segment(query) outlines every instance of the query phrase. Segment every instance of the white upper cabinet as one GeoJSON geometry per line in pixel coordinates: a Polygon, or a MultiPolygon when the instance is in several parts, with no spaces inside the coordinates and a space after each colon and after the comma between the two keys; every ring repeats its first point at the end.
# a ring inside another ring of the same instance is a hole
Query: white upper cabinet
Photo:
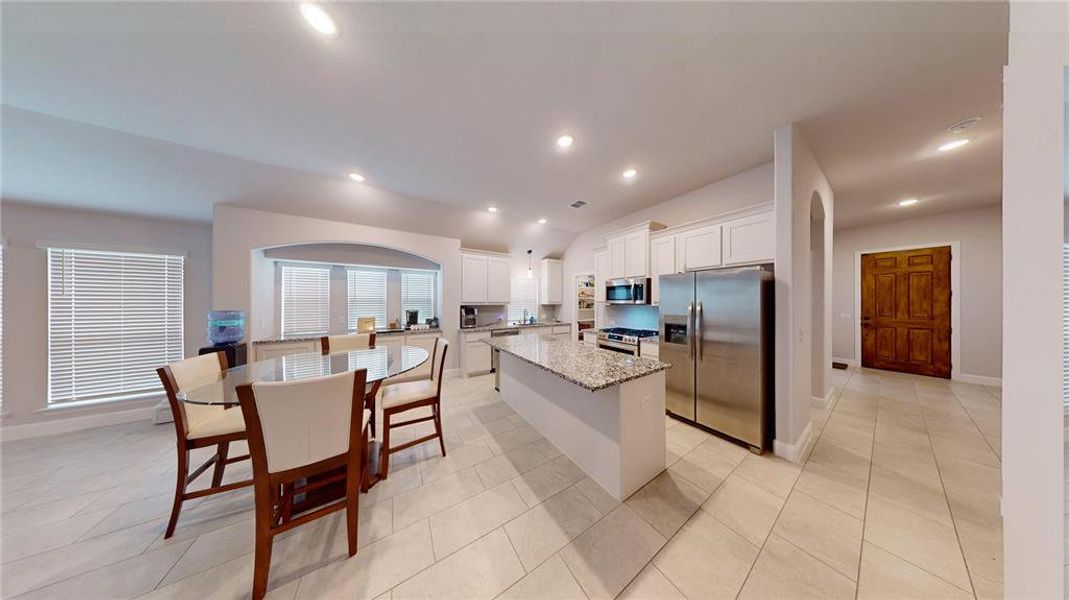
{"type": "Polygon", "coordinates": [[[461,303],[486,303],[488,298],[488,256],[482,255],[461,254],[462,262],[462,284],[461,303]]]}
{"type": "Polygon", "coordinates": [[[594,253],[595,291],[595,302],[606,302],[605,294],[605,290],[606,281],[609,277],[610,267],[610,258],[608,250],[594,253]]]}
{"type": "Polygon", "coordinates": [[[498,304],[508,304],[510,297],[510,284],[511,260],[507,257],[467,253],[461,252],[462,285],[461,296],[461,303],[468,304],[485,303],[498,304]]]}
{"type": "Polygon", "coordinates": [[[509,258],[490,256],[488,259],[488,287],[487,302],[494,304],[506,304],[510,301],[511,289],[511,262],[509,258]]]}
{"type": "Polygon", "coordinates": [[[676,254],[676,235],[657,237],[650,242],[650,258],[652,287],[651,294],[651,303],[659,303],[659,276],[676,273],[677,269],[676,254]]]}
{"type": "Polygon", "coordinates": [[[648,258],[649,250],[649,234],[648,230],[640,230],[626,235],[625,240],[625,277],[646,277],[649,273],[649,262],[648,258]]]}
{"type": "Polygon", "coordinates": [[[540,263],[540,304],[563,304],[563,274],[561,261],[556,259],[542,259],[540,263]]]}
{"type": "Polygon", "coordinates": [[[678,246],[682,270],[696,270],[717,267],[722,265],[721,240],[722,225],[717,224],[702,227],[683,232],[678,234],[678,246]]]}
{"type": "Polygon", "coordinates": [[[759,262],[766,262],[774,260],[775,253],[773,212],[762,214],[723,223],[723,261],[725,265],[759,262]]]}
{"type": "Polygon", "coordinates": [[[611,279],[623,278],[627,276],[626,261],[627,250],[625,237],[621,236],[616,238],[608,238],[609,267],[608,278],[611,279]]]}

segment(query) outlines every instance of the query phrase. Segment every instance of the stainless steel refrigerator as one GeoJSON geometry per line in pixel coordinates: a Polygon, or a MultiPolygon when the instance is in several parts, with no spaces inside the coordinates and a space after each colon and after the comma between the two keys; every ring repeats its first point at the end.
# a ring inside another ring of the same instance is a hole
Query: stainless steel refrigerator
{"type": "Polygon", "coordinates": [[[767,448],[770,436],[773,400],[773,276],[769,267],[761,266],[660,276],[660,360],[671,363],[673,367],[666,372],[666,407],[672,415],[701,425],[748,444],[753,451],[760,452],[767,448]]]}

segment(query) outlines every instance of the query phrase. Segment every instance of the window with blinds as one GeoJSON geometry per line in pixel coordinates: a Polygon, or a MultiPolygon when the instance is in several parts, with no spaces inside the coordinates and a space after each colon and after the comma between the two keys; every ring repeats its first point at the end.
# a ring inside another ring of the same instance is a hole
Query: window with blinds
{"type": "Polygon", "coordinates": [[[387,324],[387,272],[382,270],[347,269],[347,277],[348,331],[356,331],[359,318],[374,317],[376,328],[385,328],[387,324]]]}
{"type": "Polygon", "coordinates": [[[1069,410],[1069,244],[1064,244],[1063,247],[1063,361],[1063,405],[1069,410]]]}
{"type": "Polygon", "coordinates": [[[511,283],[510,300],[508,307],[508,321],[521,321],[524,317],[525,309],[528,315],[538,317],[538,311],[539,307],[537,293],[538,283],[537,279],[528,279],[524,277],[513,278],[511,283]]]}
{"type": "Polygon", "coordinates": [[[47,402],[51,406],[85,402],[109,401],[154,395],[162,390],[155,368],[183,358],[184,257],[179,255],[115,252],[58,248],[48,248],[48,385],[47,402]]]}
{"type": "Polygon", "coordinates": [[[281,266],[281,319],[283,335],[312,334],[322,334],[328,332],[330,321],[330,267],[287,266],[281,266]]]}
{"type": "Polygon", "coordinates": [[[418,323],[425,323],[426,319],[435,317],[435,311],[436,273],[427,271],[402,271],[400,275],[402,319],[406,318],[408,310],[419,310],[418,323]]]}

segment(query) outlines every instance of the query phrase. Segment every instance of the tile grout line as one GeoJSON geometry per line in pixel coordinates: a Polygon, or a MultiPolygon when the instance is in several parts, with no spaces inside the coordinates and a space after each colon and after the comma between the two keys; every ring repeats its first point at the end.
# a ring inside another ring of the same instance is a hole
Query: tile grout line
{"type": "MultiPolygon", "coordinates": [[[[862,520],[861,544],[859,552],[857,578],[855,588],[855,600],[858,600],[861,584],[861,573],[864,556],[864,550],[866,539],[865,535],[867,530],[868,520],[868,510],[870,505],[870,501],[872,477],[873,459],[876,441],[876,430],[880,412],[879,391],[877,391],[876,398],[875,414],[873,420],[873,433],[868,460],[868,471],[865,490],[865,503],[862,520]]],[[[857,374],[853,371],[848,379],[848,383],[857,374]]]]}
{"type": "MultiPolygon", "coordinates": [[[[950,500],[943,477],[942,468],[938,459],[935,454],[935,447],[932,443],[931,432],[928,427],[927,418],[921,410],[922,423],[923,421],[926,434],[933,452],[933,460],[935,463],[937,474],[940,480],[940,486],[943,492],[943,497],[951,517],[951,523],[954,530],[956,540],[958,545],[958,549],[970,583],[973,598],[977,597],[975,584],[973,581],[973,574],[965,555],[964,548],[958,528],[957,519],[955,519],[953,506],[950,500]]],[[[969,415],[970,420],[979,432],[979,428],[973,419],[971,415],[969,415]]],[[[961,403],[960,397],[951,389],[951,390],[960,405],[961,403]]],[[[963,410],[968,414],[968,410],[962,405],[963,410]]],[[[1001,460],[1000,462],[1000,473],[1001,471],[1001,460]]]]}

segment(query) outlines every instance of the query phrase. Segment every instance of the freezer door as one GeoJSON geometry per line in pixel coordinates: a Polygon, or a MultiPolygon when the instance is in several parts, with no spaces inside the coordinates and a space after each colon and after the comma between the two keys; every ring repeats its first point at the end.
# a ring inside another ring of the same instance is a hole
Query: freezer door
{"type": "Polygon", "coordinates": [[[765,428],[765,371],[767,359],[763,333],[763,304],[771,274],[762,270],[746,269],[742,270],[697,273],[696,285],[695,330],[697,335],[696,352],[696,421],[706,426],[758,448],[764,448],[765,428]]]}
{"type": "Polygon", "coordinates": [[[666,407],[669,412],[690,420],[695,418],[694,372],[695,340],[693,332],[694,294],[695,279],[693,274],[662,275],[659,280],[660,292],[660,327],[659,360],[673,365],[666,372],[666,407]]]}

